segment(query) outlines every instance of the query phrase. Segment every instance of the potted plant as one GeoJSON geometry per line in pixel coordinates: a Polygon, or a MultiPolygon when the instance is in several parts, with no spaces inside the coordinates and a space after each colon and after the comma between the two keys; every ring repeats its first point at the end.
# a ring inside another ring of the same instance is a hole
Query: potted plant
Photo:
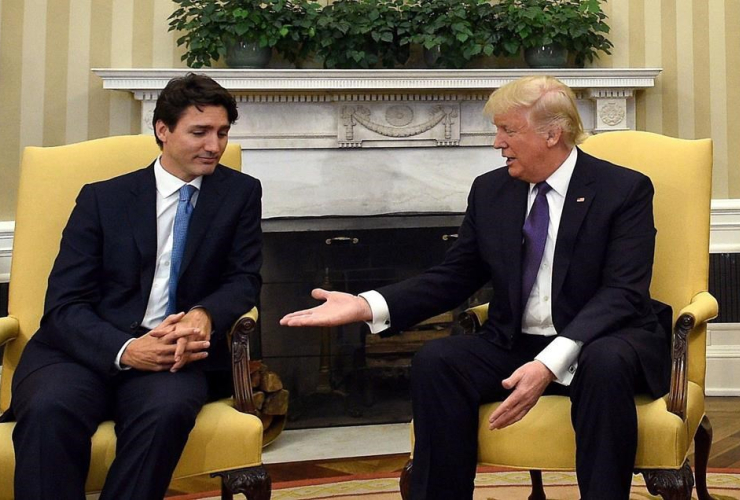
{"type": "Polygon", "coordinates": [[[411,41],[423,47],[425,63],[430,67],[453,68],[462,68],[475,58],[483,55],[490,56],[496,51],[499,37],[495,27],[493,6],[486,0],[417,0],[407,5],[411,19],[411,41]]]}
{"type": "Polygon", "coordinates": [[[404,64],[409,56],[410,24],[403,0],[337,0],[323,8],[317,22],[313,46],[315,55],[321,60],[326,68],[373,68],[379,65],[389,68],[404,64]]]}
{"type": "Polygon", "coordinates": [[[286,34],[280,38],[275,46],[276,51],[287,61],[292,63],[297,67],[301,67],[303,62],[315,51],[316,39],[316,28],[319,19],[323,14],[321,4],[316,0],[293,0],[289,5],[290,17],[281,21],[289,22],[289,28],[286,34]]]}
{"type": "Polygon", "coordinates": [[[586,61],[591,62],[601,51],[609,54],[613,44],[605,37],[609,32],[609,27],[606,23],[606,16],[601,7],[602,0],[501,0],[495,5],[497,28],[500,32],[504,51],[510,55],[517,55],[523,48],[526,61],[533,67],[562,67],[566,65],[568,52],[574,57],[576,66],[583,66],[586,61]],[[557,59],[543,62],[542,57],[549,53],[557,59]]]}
{"type": "Polygon", "coordinates": [[[187,61],[188,66],[197,68],[211,65],[213,61],[217,61],[223,56],[231,67],[263,67],[267,65],[273,48],[291,32],[295,18],[296,10],[289,0],[172,0],[179,6],[169,18],[169,30],[185,33],[177,40],[178,46],[185,45],[187,50],[182,59],[187,61]],[[250,54],[256,57],[250,59],[250,54]]]}

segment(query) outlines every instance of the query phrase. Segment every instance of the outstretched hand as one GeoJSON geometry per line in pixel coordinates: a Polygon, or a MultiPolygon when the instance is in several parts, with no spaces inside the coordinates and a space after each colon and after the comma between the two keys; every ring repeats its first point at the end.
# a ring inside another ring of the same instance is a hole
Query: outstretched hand
{"type": "Polygon", "coordinates": [[[502,381],[504,389],[514,389],[512,393],[493,411],[489,418],[489,430],[504,428],[522,419],[537,402],[550,382],[555,379],[555,375],[540,361],[533,361],[523,365],[513,372],[510,377],[502,381]]]}
{"type": "Polygon", "coordinates": [[[319,288],[313,290],[311,294],[314,299],[326,301],[324,303],[316,307],[287,314],[280,321],[280,325],[295,327],[312,327],[317,326],[326,327],[337,326],[355,322],[372,321],[372,312],[368,303],[363,298],[343,292],[328,291],[319,288]]]}

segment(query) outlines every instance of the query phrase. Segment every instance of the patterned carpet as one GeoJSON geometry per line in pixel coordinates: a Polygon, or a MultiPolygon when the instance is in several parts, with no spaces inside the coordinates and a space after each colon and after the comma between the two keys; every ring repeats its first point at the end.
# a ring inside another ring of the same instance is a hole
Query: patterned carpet
{"type": "MultiPolygon", "coordinates": [[[[398,489],[398,474],[391,476],[386,475],[371,477],[348,477],[297,481],[278,483],[273,486],[272,500],[348,500],[362,498],[373,500],[400,500],[398,489]]],[[[486,472],[477,474],[475,500],[525,500],[529,494],[529,475],[525,472],[486,472]]],[[[543,477],[548,500],[575,500],[579,499],[574,473],[544,472],[543,477]]],[[[724,471],[711,473],[708,478],[710,492],[716,500],[740,499],[740,471],[724,471]]],[[[660,499],[648,494],[641,476],[634,476],[631,500],[660,499]]],[[[193,499],[215,500],[220,498],[215,492],[201,496],[179,497],[180,500],[193,499]]]]}

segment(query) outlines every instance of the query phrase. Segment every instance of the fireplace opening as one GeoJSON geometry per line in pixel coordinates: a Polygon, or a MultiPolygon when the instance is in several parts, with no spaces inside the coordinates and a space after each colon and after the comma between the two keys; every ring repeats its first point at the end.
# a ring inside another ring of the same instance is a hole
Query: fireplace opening
{"type": "Polygon", "coordinates": [[[286,313],[315,306],[319,303],[310,297],[311,289],[319,287],[356,294],[411,277],[440,262],[455,239],[462,214],[399,214],[367,217],[333,217],[268,220],[263,222],[264,246],[263,283],[260,308],[260,333],[257,350],[266,364],[281,377],[291,395],[287,429],[407,422],[412,418],[408,387],[410,360],[414,353],[425,341],[450,334],[454,319],[465,307],[486,301],[489,294],[484,288],[459,308],[430,319],[396,336],[384,339],[370,334],[366,325],[358,324],[329,328],[290,328],[279,326],[279,319],[286,313]]]}

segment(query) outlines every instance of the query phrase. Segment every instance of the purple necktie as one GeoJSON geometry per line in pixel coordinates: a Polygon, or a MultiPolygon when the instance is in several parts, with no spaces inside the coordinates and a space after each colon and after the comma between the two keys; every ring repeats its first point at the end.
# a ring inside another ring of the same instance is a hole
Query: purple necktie
{"type": "Polygon", "coordinates": [[[522,293],[522,307],[525,307],[537,276],[544,252],[547,236],[549,221],[549,207],[546,195],[551,188],[545,181],[535,184],[537,195],[523,227],[522,293]]]}

